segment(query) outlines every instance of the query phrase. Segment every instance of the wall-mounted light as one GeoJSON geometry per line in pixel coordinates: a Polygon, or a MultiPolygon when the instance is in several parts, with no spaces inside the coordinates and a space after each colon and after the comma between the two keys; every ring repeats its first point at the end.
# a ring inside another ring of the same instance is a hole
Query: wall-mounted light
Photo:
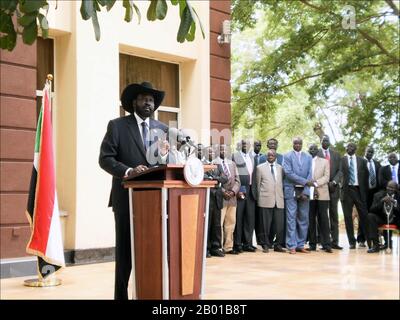
{"type": "Polygon", "coordinates": [[[217,40],[219,44],[230,43],[231,41],[231,21],[229,20],[224,20],[222,24],[222,32],[219,36],[218,34],[217,40]]]}

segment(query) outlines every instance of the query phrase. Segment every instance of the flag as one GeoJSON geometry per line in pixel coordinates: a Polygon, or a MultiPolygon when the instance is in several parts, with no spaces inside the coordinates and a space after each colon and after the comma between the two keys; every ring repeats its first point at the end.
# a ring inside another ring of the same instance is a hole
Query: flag
{"type": "Polygon", "coordinates": [[[58,270],[65,265],[58,204],[56,191],[55,174],[51,118],[50,85],[46,83],[43,93],[42,105],[37,125],[34,159],[26,213],[31,227],[31,236],[26,249],[28,253],[38,256],[38,274],[40,279],[44,279],[58,270]]]}

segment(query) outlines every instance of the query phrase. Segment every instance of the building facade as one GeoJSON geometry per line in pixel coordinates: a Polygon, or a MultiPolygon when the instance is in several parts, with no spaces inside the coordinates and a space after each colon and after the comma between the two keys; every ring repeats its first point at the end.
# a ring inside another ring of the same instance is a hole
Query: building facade
{"type": "MultiPolygon", "coordinates": [[[[155,87],[166,91],[166,98],[154,117],[166,123],[174,122],[180,127],[195,130],[194,140],[206,145],[210,144],[210,129],[230,129],[230,44],[218,44],[217,38],[222,28],[222,20],[230,20],[230,1],[192,1],[205,29],[206,38],[203,39],[198,27],[195,41],[181,44],[175,40],[180,20],[178,8],[170,5],[166,20],[150,22],[143,18],[139,25],[135,20],[128,24],[123,20],[124,12],[123,6],[117,3],[111,11],[99,13],[101,36],[99,43],[95,40],[92,22],[81,20],[79,1],[58,1],[57,10],[54,1],[49,1],[49,39],[38,39],[33,46],[24,45],[19,38],[17,46],[12,52],[2,50],[0,58],[1,66],[1,153],[0,158],[1,180],[0,192],[1,200],[1,213],[0,220],[2,277],[36,273],[35,257],[28,257],[24,250],[31,234],[25,212],[33,159],[36,124],[41,98],[41,92],[47,73],[54,74],[53,91],[53,118],[58,201],[62,215],[63,237],[67,263],[79,263],[101,261],[113,258],[114,237],[114,217],[107,205],[112,178],[98,166],[99,149],[109,120],[123,115],[119,100],[120,94],[126,84],[133,82],[150,81],[155,87]]],[[[137,1],[142,14],[146,13],[148,2],[137,1]]]]}

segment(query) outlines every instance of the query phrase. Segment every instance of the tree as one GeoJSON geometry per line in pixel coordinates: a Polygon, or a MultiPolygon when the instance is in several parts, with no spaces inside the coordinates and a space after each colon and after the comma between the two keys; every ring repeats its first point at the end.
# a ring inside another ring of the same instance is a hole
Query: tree
{"type": "MultiPolygon", "coordinates": [[[[338,127],[339,133],[336,140],[339,146],[350,140],[359,144],[359,154],[363,153],[367,145],[373,143],[381,154],[400,149],[400,143],[398,135],[400,115],[399,98],[399,12],[394,2],[390,0],[383,1],[341,0],[333,1],[321,0],[279,1],[265,0],[261,1],[233,0],[233,26],[236,33],[240,33],[257,30],[257,35],[253,42],[252,49],[258,53],[247,61],[241,58],[243,50],[233,60],[241,63],[241,68],[233,82],[233,126],[235,130],[253,121],[256,126],[261,127],[271,135],[277,134],[279,130],[269,132],[265,128],[273,128],[276,114],[281,113],[281,107],[289,98],[297,107],[296,112],[304,112],[314,131],[316,140],[331,127],[338,127]],[[303,91],[307,98],[297,102],[296,95],[303,91]],[[340,123],[332,123],[333,114],[340,115],[340,123]]],[[[304,133],[308,134],[309,126],[304,126],[304,133]]]]}
{"type": "MultiPolygon", "coordinates": [[[[49,26],[46,16],[50,6],[46,0],[0,0],[0,47],[11,51],[15,48],[16,42],[17,34],[22,34],[22,38],[24,43],[29,45],[33,44],[37,37],[40,28],[43,37],[47,39],[49,26]],[[15,21],[12,17],[16,17],[15,21]]],[[[177,34],[177,41],[182,43],[186,40],[193,41],[195,37],[196,27],[196,21],[197,19],[204,39],[203,27],[196,11],[189,2],[189,0],[169,0],[173,6],[179,5],[180,15],[180,25],[177,34]]],[[[81,15],[84,20],[92,20],[96,40],[100,41],[100,27],[97,14],[104,6],[108,12],[113,8],[116,0],[81,0],[81,5],[80,9],[81,15]]],[[[162,20],[166,17],[168,9],[168,5],[166,0],[150,0],[146,18],[150,21],[162,20]]],[[[141,19],[141,14],[139,9],[132,0],[119,1],[125,9],[125,15],[124,20],[128,22],[132,21],[133,15],[135,11],[139,24],[141,19]]]]}

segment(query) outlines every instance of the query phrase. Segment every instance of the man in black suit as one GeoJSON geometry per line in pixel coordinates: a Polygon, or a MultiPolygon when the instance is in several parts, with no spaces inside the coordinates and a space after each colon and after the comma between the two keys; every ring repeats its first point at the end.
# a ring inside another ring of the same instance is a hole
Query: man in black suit
{"type": "MultiPolygon", "coordinates": [[[[374,152],[374,148],[372,146],[368,146],[365,153],[365,158],[367,162],[367,165],[369,173],[368,183],[367,196],[367,208],[369,213],[372,204],[375,193],[379,191],[379,173],[381,166],[378,161],[373,159],[374,152]]],[[[358,230],[357,240],[360,244],[360,247],[365,247],[366,235],[362,233],[360,226],[359,225],[358,230]]]]}
{"type": "MultiPolygon", "coordinates": [[[[204,173],[204,179],[209,180],[215,180],[218,182],[214,187],[210,189],[209,204],[208,234],[207,245],[207,257],[215,256],[219,257],[223,257],[225,256],[224,252],[222,248],[222,236],[221,215],[221,211],[223,207],[223,195],[222,184],[227,183],[227,178],[223,174],[223,170],[221,166],[217,164],[217,168],[213,169],[204,173]]],[[[213,164],[216,157],[215,151],[216,147],[210,146],[207,153],[208,155],[208,161],[202,163],[207,164],[213,164]]]]}
{"type": "Polygon", "coordinates": [[[322,138],[321,143],[322,148],[319,151],[318,156],[324,158],[328,160],[330,165],[330,177],[328,185],[330,201],[329,202],[329,217],[330,223],[331,247],[333,249],[341,250],[343,249],[339,244],[339,225],[338,212],[339,190],[339,183],[341,179],[342,174],[340,170],[340,157],[339,153],[334,150],[330,148],[330,139],[328,135],[324,135],[322,138]]]}
{"type": "Polygon", "coordinates": [[[159,106],[164,98],[164,92],[153,89],[151,83],[145,82],[139,84],[129,84],[121,94],[121,105],[130,115],[112,120],[108,123],[107,131],[101,145],[99,163],[102,168],[113,176],[112,187],[109,204],[113,209],[115,218],[116,238],[115,261],[115,299],[128,299],[127,291],[131,268],[130,210],[129,205],[128,189],[123,189],[122,182],[124,177],[145,171],[148,167],[159,162],[165,163],[168,155],[169,144],[164,139],[168,129],[166,125],[150,117],[159,106]]]}
{"type": "MultiPolygon", "coordinates": [[[[395,224],[400,229],[400,197],[399,193],[398,184],[394,181],[389,181],[387,185],[386,190],[382,190],[375,194],[368,218],[368,239],[371,244],[372,241],[372,245],[367,252],[370,253],[375,253],[380,251],[379,242],[378,227],[383,224],[387,224],[389,219],[389,224],[395,224]],[[387,213],[390,213],[388,218],[387,213]],[[385,207],[387,208],[385,211],[385,207]]],[[[391,249],[391,239],[388,244],[391,249]]],[[[391,234],[388,236],[391,237],[391,234]]]]}
{"type": "Polygon", "coordinates": [[[239,252],[247,251],[252,252],[256,252],[256,247],[253,246],[252,241],[255,225],[256,188],[252,187],[253,170],[255,170],[254,165],[254,158],[249,154],[250,142],[246,140],[241,140],[241,151],[234,153],[232,159],[235,163],[238,169],[241,186],[237,195],[236,224],[234,234],[234,249],[239,252]]]}
{"type": "MultiPolygon", "coordinates": [[[[254,169],[252,175],[252,179],[255,183],[256,179],[257,167],[261,162],[261,159],[266,156],[265,155],[261,153],[262,144],[260,140],[255,140],[253,146],[253,151],[249,153],[253,159],[254,165],[254,169]]],[[[258,235],[258,231],[260,228],[260,209],[257,205],[257,202],[255,205],[255,222],[256,240],[257,244],[260,244],[260,240],[257,235],[258,235]]],[[[252,185],[253,190],[255,189],[256,185],[254,182],[252,185]]]]}
{"type": "Polygon", "coordinates": [[[379,179],[381,186],[381,188],[385,189],[387,185],[388,182],[392,180],[399,184],[400,182],[400,177],[399,162],[397,154],[393,152],[388,155],[388,157],[389,165],[382,167],[380,171],[379,179]]]}
{"type": "Polygon", "coordinates": [[[354,143],[351,142],[347,144],[346,150],[347,154],[341,159],[340,168],[342,175],[341,201],[343,209],[345,221],[346,231],[350,247],[350,249],[356,249],[356,239],[354,236],[354,229],[352,216],[353,206],[355,205],[357,209],[359,217],[359,222],[362,232],[366,233],[366,227],[367,207],[366,200],[368,184],[368,169],[366,160],[355,155],[357,147],[354,143]]]}

